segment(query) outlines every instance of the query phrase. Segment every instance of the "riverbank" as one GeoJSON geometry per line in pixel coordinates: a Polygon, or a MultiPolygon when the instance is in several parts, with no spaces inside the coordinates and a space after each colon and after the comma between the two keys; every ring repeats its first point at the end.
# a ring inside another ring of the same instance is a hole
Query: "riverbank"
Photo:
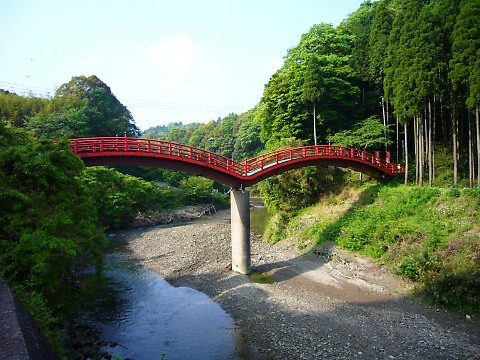
{"type": "Polygon", "coordinates": [[[275,281],[271,284],[254,283],[250,278],[230,271],[230,227],[226,211],[221,222],[204,220],[179,226],[142,228],[116,232],[117,237],[126,241],[133,257],[138,259],[143,266],[158,273],[175,286],[188,286],[205,293],[220,304],[233,318],[239,334],[238,356],[242,359],[348,359],[356,358],[373,359],[480,359],[480,323],[475,319],[469,319],[462,315],[447,313],[401,296],[408,290],[408,285],[390,275],[387,271],[363,258],[342,252],[331,245],[306,255],[297,254],[296,245],[285,243],[272,245],[252,237],[252,260],[253,270],[271,275],[275,281]]]}

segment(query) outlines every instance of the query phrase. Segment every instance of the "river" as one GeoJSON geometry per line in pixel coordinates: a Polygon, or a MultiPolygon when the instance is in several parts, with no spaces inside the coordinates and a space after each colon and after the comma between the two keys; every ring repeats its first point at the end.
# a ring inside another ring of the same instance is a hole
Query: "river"
{"type": "MultiPolygon", "coordinates": [[[[98,300],[86,307],[82,320],[98,330],[100,336],[108,345],[103,348],[112,355],[125,359],[237,359],[237,342],[233,319],[215,302],[201,292],[185,287],[173,287],[159,275],[140,266],[137,261],[131,259],[125,243],[112,236],[112,246],[105,258],[106,272],[106,283],[103,288],[102,295],[98,300]]],[[[258,201],[252,209],[252,228],[255,233],[263,232],[265,210],[258,201]]],[[[217,216],[209,217],[198,221],[225,221],[225,213],[217,216]]]]}

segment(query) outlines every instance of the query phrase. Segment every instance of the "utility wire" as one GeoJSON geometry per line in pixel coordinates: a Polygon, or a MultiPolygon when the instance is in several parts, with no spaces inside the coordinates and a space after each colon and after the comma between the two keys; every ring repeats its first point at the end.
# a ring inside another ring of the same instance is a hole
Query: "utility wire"
{"type": "MultiPolygon", "coordinates": [[[[130,107],[170,110],[186,111],[209,112],[215,113],[220,112],[239,112],[244,110],[243,108],[237,105],[211,105],[187,103],[179,103],[160,101],[154,101],[128,98],[123,101],[124,105],[130,107]]],[[[21,92],[30,94],[34,96],[45,97],[51,96],[51,90],[40,87],[8,82],[4,82],[0,81],[0,88],[5,88],[5,90],[10,90],[16,92],[21,92]]]]}

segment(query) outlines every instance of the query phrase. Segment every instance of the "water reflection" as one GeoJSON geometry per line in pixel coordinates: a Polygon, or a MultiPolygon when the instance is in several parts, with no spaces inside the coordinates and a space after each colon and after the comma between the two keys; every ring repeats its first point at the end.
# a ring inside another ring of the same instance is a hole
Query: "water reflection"
{"type": "Polygon", "coordinates": [[[90,314],[103,339],[119,344],[105,349],[112,354],[122,358],[139,359],[161,359],[163,354],[167,360],[180,359],[235,359],[235,335],[233,321],[218,304],[211,300],[204,294],[190,288],[183,287],[175,288],[155,273],[133,265],[125,254],[115,253],[107,257],[108,266],[112,269],[106,273],[108,289],[102,301],[98,302],[90,314]]]}
{"type": "Polygon", "coordinates": [[[250,221],[251,231],[257,235],[263,235],[265,231],[266,226],[270,216],[267,209],[264,205],[263,200],[259,198],[252,198],[250,202],[252,206],[250,213],[250,221]]]}
{"type": "MultiPolygon", "coordinates": [[[[175,288],[157,274],[141,267],[136,261],[129,258],[125,242],[113,240],[106,260],[105,284],[98,284],[101,292],[94,302],[87,304],[83,319],[99,331],[101,338],[116,346],[105,348],[109,353],[124,359],[163,359],[167,360],[182,359],[236,359],[236,340],[233,320],[221,307],[206,295],[190,288],[183,287],[175,288]]],[[[252,232],[258,235],[263,234],[269,215],[261,200],[252,199],[251,224],[252,232]]],[[[230,222],[230,211],[219,211],[217,214],[197,220],[197,222],[230,222]]],[[[179,227],[185,224],[174,224],[179,227]]]]}

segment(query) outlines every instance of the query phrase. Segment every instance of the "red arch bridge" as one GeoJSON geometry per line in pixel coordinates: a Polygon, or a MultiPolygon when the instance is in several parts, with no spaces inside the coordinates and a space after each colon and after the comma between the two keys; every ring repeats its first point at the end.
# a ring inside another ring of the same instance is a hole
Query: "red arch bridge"
{"type": "Polygon", "coordinates": [[[239,162],[219,154],[193,146],[161,140],[124,137],[96,137],[71,139],[71,147],[74,153],[84,161],[86,166],[109,165],[127,165],[159,167],[182,171],[206,177],[218,182],[232,187],[231,196],[232,252],[232,269],[241,273],[250,273],[250,236],[249,195],[245,188],[274,175],[277,175],[289,170],[309,166],[333,166],[353,169],[380,179],[390,179],[405,171],[404,166],[390,163],[388,153],[386,161],[381,159],[378,152],[374,155],[358,149],[331,145],[319,145],[282,149],[239,162]]]}

